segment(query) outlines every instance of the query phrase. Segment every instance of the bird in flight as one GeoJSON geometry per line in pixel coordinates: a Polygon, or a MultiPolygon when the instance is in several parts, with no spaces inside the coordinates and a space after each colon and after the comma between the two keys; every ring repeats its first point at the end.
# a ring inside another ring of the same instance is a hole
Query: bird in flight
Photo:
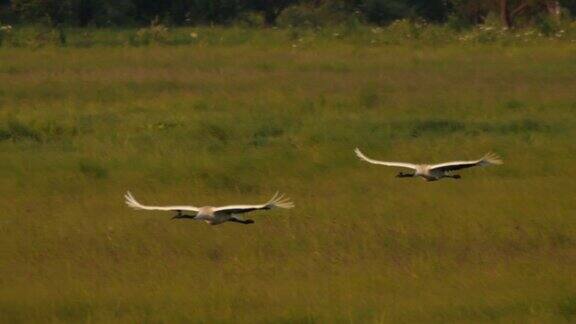
{"type": "Polygon", "coordinates": [[[451,173],[454,171],[466,168],[477,166],[498,165],[503,163],[499,156],[493,153],[489,153],[483,156],[481,159],[473,161],[456,161],[437,164],[416,164],[400,162],[391,162],[375,160],[367,157],[356,147],[355,152],[360,159],[372,164],[406,168],[413,170],[413,172],[409,173],[399,172],[396,177],[414,177],[419,176],[423,178],[427,181],[434,181],[445,178],[461,179],[460,175],[451,173]]]}
{"type": "Polygon", "coordinates": [[[130,207],[141,210],[148,210],[171,211],[176,213],[171,219],[190,219],[204,221],[209,224],[214,225],[220,224],[226,222],[233,222],[245,224],[251,224],[255,222],[250,219],[244,219],[238,215],[244,213],[259,210],[267,210],[275,208],[293,208],[294,204],[287,198],[277,193],[266,203],[258,205],[232,205],[220,207],[204,206],[206,207],[184,206],[152,206],[144,205],[138,202],[129,191],[125,194],[126,204],[130,207]]]}

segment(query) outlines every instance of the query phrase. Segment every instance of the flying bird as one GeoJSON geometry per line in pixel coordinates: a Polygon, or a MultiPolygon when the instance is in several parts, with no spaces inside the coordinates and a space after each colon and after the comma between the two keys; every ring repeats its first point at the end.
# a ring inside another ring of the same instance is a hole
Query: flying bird
{"type": "Polygon", "coordinates": [[[238,215],[244,213],[259,210],[267,210],[275,208],[293,208],[294,204],[288,199],[281,195],[277,192],[268,202],[258,205],[233,205],[220,207],[204,206],[206,207],[184,206],[152,206],[144,205],[138,202],[129,191],[125,194],[126,204],[130,207],[141,210],[148,210],[171,211],[177,213],[171,219],[190,219],[204,221],[209,224],[214,225],[220,224],[226,222],[233,222],[245,224],[251,224],[255,222],[250,219],[244,219],[238,215]]]}
{"type": "Polygon", "coordinates": [[[503,163],[499,156],[493,153],[489,153],[483,156],[481,159],[473,161],[456,161],[437,164],[416,164],[400,162],[388,162],[375,160],[367,157],[356,147],[355,152],[360,159],[372,164],[406,168],[413,170],[413,172],[409,173],[399,172],[397,177],[414,177],[419,176],[423,178],[427,181],[434,181],[445,178],[461,179],[460,175],[451,173],[454,171],[466,168],[477,166],[498,165],[503,163]]]}

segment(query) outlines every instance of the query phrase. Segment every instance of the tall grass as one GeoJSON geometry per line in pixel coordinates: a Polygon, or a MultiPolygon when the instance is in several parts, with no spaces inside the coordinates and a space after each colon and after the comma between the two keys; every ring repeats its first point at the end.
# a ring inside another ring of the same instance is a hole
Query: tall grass
{"type": "Polygon", "coordinates": [[[485,321],[516,322],[574,321],[576,314],[576,235],[574,167],[576,47],[571,43],[544,40],[523,45],[460,43],[431,46],[413,44],[368,46],[336,38],[305,46],[282,40],[264,41],[271,31],[249,33],[247,42],[176,46],[41,47],[34,50],[7,46],[0,50],[0,322],[438,322],[485,321]],[[141,202],[153,204],[191,203],[196,205],[263,202],[277,189],[289,194],[298,208],[254,215],[256,225],[227,224],[213,227],[201,223],[172,221],[163,213],[133,211],[124,206],[121,195],[129,188],[141,202]],[[504,166],[462,171],[463,180],[426,183],[413,179],[395,179],[394,171],[358,162],[351,149],[358,146],[375,158],[430,162],[476,158],[490,150],[505,158],[504,166]]]}
{"type": "Polygon", "coordinates": [[[0,46],[32,49],[57,46],[77,48],[108,47],[189,46],[199,47],[214,46],[231,46],[248,45],[262,50],[273,46],[295,48],[325,48],[326,44],[335,42],[364,47],[376,47],[384,45],[441,46],[449,44],[496,44],[508,46],[543,44],[570,43],[576,41],[576,23],[571,21],[556,22],[550,26],[546,24],[522,29],[507,30],[491,22],[471,28],[459,29],[451,26],[430,24],[405,20],[399,20],[385,27],[380,27],[357,23],[320,26],[313,27],[302,24],[297,27],[283,24],[280,28],[260,29],[240,25],[232,26],[204,26],[171,28],[158,23],[144,28],[76,28],[54,29],[42,25],[0,26],[0,46]]]}

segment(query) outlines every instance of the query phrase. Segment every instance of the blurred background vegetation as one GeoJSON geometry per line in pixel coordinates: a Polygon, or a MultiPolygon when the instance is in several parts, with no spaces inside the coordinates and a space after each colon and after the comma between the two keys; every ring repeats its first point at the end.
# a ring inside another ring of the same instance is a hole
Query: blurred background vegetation
{"type": "Polygon", "coordinates": [[[506,29],[521,26],[551,24],[562,18],[567,18],[576,11],[576,0],[366,0],[167,0],[163,1],[149,0],[0,0],[0,21],[9,24],[20,24],[39,23],[57,27],[126,27],[145,26],[153,21],[169,26],[183,26],[229,24],[248,24],[266,26],[283,25],[302,26],[307,25],[320,26],[352,21],[383,25],[399,19],[407,19],[438,23],[447,23],[457,28],[464,28],[483,23],[494,16],[506,29]]]}
{"type": "Polygon", "coordinates": [[[469,0],[313,0],[278,1],[252,0],[173,0],[167,1],[127,0],[114,1],[106,0],[0,0],[0,46],[21,47],[39,47],[47,45],[86,47],[97,45],[113,46],[122,45],[138,46],[154,44],[177,45],[237,44],[276,41],[301,46],[331,38],[348,39],[358,44],[368,45],[413,43],[444,44],[454,42],[488,43],[495,42],[512,44],[539,41],[543,38],[575,40],[576,36],[576,24],[572,17],[576,9],[576,0],[555,1],[547,0],[495,0],[491,1],[469,0]]]}

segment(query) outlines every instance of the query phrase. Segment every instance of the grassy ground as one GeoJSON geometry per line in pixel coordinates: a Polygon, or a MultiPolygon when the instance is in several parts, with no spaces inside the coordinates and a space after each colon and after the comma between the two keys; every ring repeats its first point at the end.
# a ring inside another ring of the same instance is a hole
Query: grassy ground
{"type": "Polygon", "coordinates": [[[526,45],[470,44],[364,46],[334,39],[313,47],[281,41],[281,37],[267,45],[264,41],[174,46],[63,48],[0,48],[0,322],[355,322],[567,322],[576,320],[576,205],[573,161],[576,148],[576,46],[571,42],[533,43],[526,45]],[[128,210],[121,196],[129,188],[141,202],[152,204],[215,204],[263,202],[278,189],[292,197],[298,208],[254,215],[255,225],[226,224],[213,227],[202,223],[170,220],[168,214],[128,210]],[[361,163],[351,152],[357,145],[370,157],[426,162],[476,158],[491,150],[505,158],[504,166],[462,171],[462,179],[427,183],[417,179],[396,179],[394,170],[361,163]]]}

